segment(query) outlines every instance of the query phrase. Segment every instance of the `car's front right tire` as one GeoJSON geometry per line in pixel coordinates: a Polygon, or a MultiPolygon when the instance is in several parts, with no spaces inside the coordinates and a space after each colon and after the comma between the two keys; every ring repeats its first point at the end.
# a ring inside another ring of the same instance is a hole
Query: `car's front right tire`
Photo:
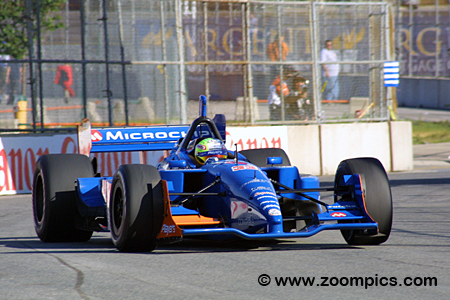
{"type": "Polygon", "coordinates": [[[33,182],[32,201],[35,230],[39,238],[44,242],[77,242],[89,240],[93,232],[79,229],[76,226],[76,220],[78,211],[76,206],[77,196],[75,188],[75,179],[80,178],[93,177],[94,175],[92,166],[88,157],[83,155],[75,154],[48,154],[40,157],[37,162],[34,173],[33,182]]]}

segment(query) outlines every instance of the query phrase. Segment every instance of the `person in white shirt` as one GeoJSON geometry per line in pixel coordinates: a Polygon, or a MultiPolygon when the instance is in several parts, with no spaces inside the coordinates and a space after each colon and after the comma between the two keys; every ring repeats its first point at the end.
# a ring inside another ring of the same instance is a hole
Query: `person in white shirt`
{"type": "MultiPolygon", "coordinates": [[[[323,94],[325,100],[338,100],[339,94],[339,84],[338,79],[340,68],[340,64],[324,64],[322,66],[323,70],[322,75],[323,83],[325,86],[323,94]]],[[[333,44],[331,40],[325,40],[325,48],[321,50],[320,56],[322,61],[338,61],[337,54],[332,49],[333,44]]]]}

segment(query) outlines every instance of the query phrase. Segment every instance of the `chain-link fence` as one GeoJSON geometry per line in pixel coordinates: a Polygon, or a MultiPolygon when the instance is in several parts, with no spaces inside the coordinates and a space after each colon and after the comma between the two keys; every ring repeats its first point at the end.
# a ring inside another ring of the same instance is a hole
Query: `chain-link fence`
{"type": "Polygon", "coordinates": [[[396,21],[398,24],[398,30],[396,31],[397,51],[398,60],[401,62],[401,76],[404,78],[426,78],[430,79],[439,78],[448,78],[450,74],[450,62],[448,52],[450,48],[450,31],[448,30],[450,22],[449,17],[450,8],[448,1],[440,0],[435,0],[417,1],[413,0],[411,1],[398,1],[396,8],[396,21]]]}
{"type": "Polygon", "coordinates": [[[85,117],[91,119],[95,126],[132,125],[163,123],[186,123],[197,116],[197,100],[200,94],[208,95],[208,116],[223,112],[229,121],[242,124],[312,123],[361,120],[388,120],[386,89],[383,85],[382,64],[391,58],[390,43],[391,34],[389,4],[381,2],[359,2],[243,1],[120,0],[81,0],[78,5],[69,6],[69,0],[61,13],[66,28],[51,32],[43,32],[30,50],[30,58],[25,61],[8,60],[8,66],[22,66],[22,84],[28,83],[6,95],[0,105],[0,129],[6,129],[9,125],[35,131],[50,128],[72,127],[85,117]],[[340,69],[335,85],[331,77],[324,77],[323,71],[332,61],[324,62],[321,53],[326,40],[330,40],[337,61],[331,63],[340,69]],[[26,102],[27,117],[20,119],[19,111],[23,111],[26,102]],[[327,95],[334,92],[333,98],[327,95]]]}
{"type": "MultiPolygon", "coordinates": [[[[383,76],[383,62],[392,59],[392,50],[389,40],[392,34],[389,21],[389,7],[380,3],[376,5],[355,5],[351,3],[341,3],[332,5],[315,5],[319,26],[317,26],[316,41],[331,37],[332,42],[338,54],[338,60],[340,60],[339,87],[338,98],[349,102],[348,111],[341,115],[332,115],[335,119],[356,118],[367,117],[371,119],[388,119],[387,96],[387,91],[384,87],[383,76]]],[[[321,91],[327,91],[327,78],[322,75],[322,82],[317,77],[315,82],[321,82],[321,91]]],[[[326,95],[322,94],[322,99],[326,99],[326,95]]]]}
{"type": "Polygon", "coordinates": [[[400,63],[400,84],[397,95],[399,105],[413,107],[423,107],[448,110],[450,106],[450,99],[448,95],[450,91],[450,33],[449,29],[450,23],[450,6],[447,0],[404,0],[396,2],[395,8],[396,32],[396,58],[400,63]]]}

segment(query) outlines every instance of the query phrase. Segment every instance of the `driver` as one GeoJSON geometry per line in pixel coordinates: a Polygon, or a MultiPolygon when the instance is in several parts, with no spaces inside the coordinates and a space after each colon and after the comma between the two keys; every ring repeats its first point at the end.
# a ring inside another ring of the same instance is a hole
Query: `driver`
{"type": "Polygon", "coordinates": [[[214,157],[219,160],[227,158],[228,153],[226,148],[222,141],[218,139],[214,138],[207,138],[200,141],[195,147],[195,157],[196,161],[202,165],[210,158],[214,157]]]}

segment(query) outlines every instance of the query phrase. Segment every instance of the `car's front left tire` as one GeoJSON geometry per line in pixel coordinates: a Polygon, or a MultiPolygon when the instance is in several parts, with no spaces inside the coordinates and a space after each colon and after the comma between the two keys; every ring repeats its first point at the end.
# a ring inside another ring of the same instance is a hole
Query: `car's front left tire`
{"type": "Polygon", "coordinates": [[[164,217],[164,202],[162,184],[160,175],[156,168],[150,165],[131,164],[120,166],[116,172],[113,179],[110,198],[108,206],[108,221],[112,240],[117,249],[123,252],[148,252],[153,251],[156,247],[156,239],[161,229],[164,217]]]}
{"type": "MultiPolygon", "coordinates": [[[[391,230],[393,213],[392,202],[392,198],[389,181],[385,169],[379,160],[375,158],[355,158],[345,160],[340,163],[337,169],[335,177],[335,190],[339,189],[344,175],[360,174],[364,196],[366,210],[373,220],[378,223],[378,234],[374,235],[367,234],[360,230],[342,230],[341,233],[348,244],[353,245],[377,245],[385,242],[389,237],[391,230]]],[[[335,198],[335,201],[339,200],[340,196],[335,198]]],[[[343,197],[349,196],[344,194],[343,197]]]]}

